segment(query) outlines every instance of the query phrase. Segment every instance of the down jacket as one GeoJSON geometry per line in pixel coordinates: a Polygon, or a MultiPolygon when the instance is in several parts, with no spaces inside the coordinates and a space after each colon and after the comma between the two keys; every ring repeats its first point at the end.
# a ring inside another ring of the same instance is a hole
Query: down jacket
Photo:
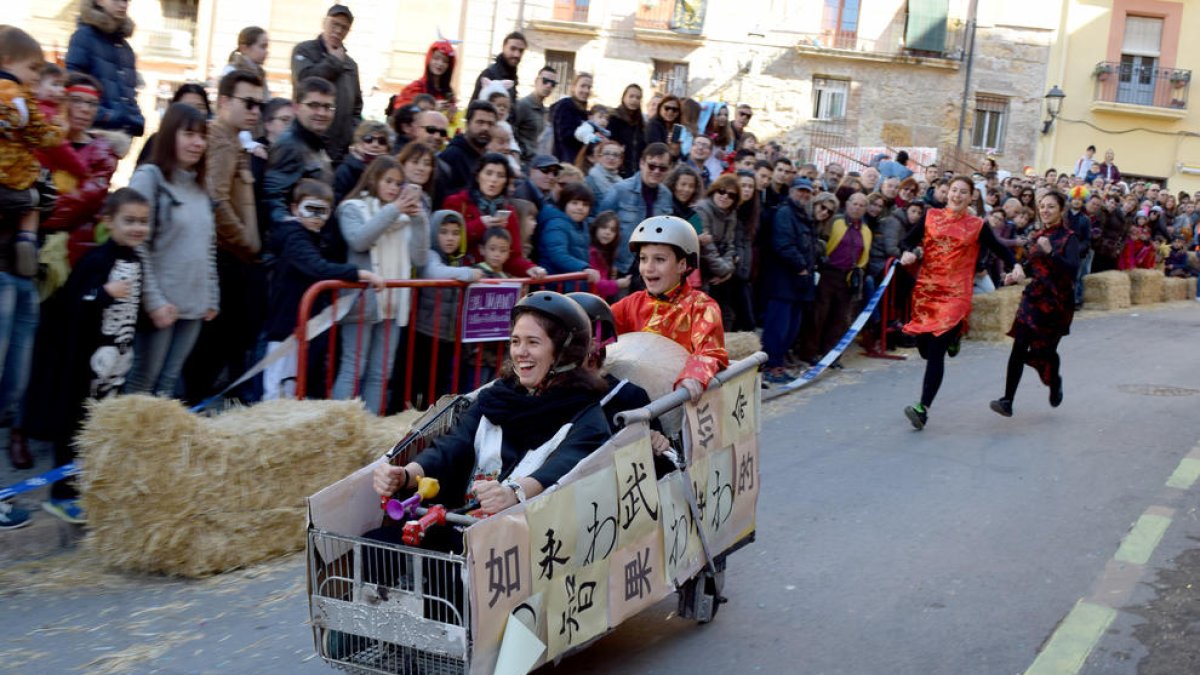
{"type": "Polygon", "coordinates": [[[117,19],[101,10],[93,0],[81,0],[77,28],[70,38],[66,59],[66,70],[90,74],[101,83],[102,89],[99,108],[94,124],[95,128],[119,131],[134,136],[143,136],[145,121],[137,102],[137,89],[139,78],[136,68],[136,57],[127,39],[135,28],[130,19],[117,19]]]}

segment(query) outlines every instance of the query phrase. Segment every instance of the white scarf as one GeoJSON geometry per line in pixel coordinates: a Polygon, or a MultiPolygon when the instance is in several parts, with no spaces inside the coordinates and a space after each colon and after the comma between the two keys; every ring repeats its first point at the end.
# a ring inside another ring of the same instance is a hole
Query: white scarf
{"type": "MultiPolygon", "coordinates": [[[[369,252],[372,270],[384,278],[390,280],[411,278],[412,266],[409,253],[409,245],[411,220],[407,214],[401,214],[391,226],[377,239],[369,252]]],[[[405,288],[376,292],[377,311],[381,320],[397,320],[398,325],[406,326],[409,320],[411,290],[405,288]]],[[[365,221],[373,218],[384,206],[378,198],[368,196],[362,200],[365,207],[365,221]]]]}

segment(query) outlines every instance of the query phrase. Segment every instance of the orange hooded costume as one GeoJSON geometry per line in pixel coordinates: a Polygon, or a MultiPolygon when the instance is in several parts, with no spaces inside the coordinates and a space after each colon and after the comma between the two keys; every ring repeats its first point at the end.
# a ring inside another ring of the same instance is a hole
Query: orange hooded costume
{"type": "Polygon", "coordinates": [[[451,84],[456,64],[456,56],[454,48],[450,41],[442,39],[432,43],[427,51],[423,76],[408,85],[394,98],[392,112],[411,103],[419,94],[429,94],[437,100],[446,100],[452,110],[455,106],[455,96],[451,84]],[[440,52],[449,59],[449,65],[444,73],[440,76],[435,76],[430,69],[430,63],[435,52],[440,52]]]}

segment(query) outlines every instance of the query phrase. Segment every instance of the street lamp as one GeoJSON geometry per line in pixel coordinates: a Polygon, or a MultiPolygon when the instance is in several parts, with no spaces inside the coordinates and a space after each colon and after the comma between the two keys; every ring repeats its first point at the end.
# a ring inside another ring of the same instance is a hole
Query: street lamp
{"type": "Polygon", "coordinates": [[[1045,96],[1046,106],[1048,117],[1044,122],[1042,130],[1042,135],[1049,134],[1055,120],[1060,113],[1065,93],[1055,84],[1045,96]]]}

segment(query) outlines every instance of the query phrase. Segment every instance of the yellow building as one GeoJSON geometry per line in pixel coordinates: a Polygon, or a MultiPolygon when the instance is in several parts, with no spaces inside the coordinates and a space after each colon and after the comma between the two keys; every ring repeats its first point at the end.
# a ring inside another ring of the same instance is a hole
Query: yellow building
{"type": "Polygon", "coordinates": [[[1088,145],[1096,146],[1096,162],[1102,162],[1108,149],[1114,152],[1114,163],[1125,178],[1146,178],[1165,183],[1172,191],[1200,189],[1200,111],[1188,101],[1193,67],[1200,66],[1200,42],[1185,37],[1200,32],[1200,1],[1132,0],[1062,0],[1060,23],[1048,65],[1047,82],[1058,85],[1065,95],[1059,113],[1039,142],[1037,168],[1073,172],[1088,145]]]}

